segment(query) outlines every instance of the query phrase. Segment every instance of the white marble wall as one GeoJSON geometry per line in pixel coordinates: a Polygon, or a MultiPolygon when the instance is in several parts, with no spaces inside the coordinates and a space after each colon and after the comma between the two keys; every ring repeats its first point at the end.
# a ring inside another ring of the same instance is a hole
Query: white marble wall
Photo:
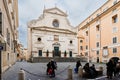
{"type": "MultiPolygon", "coordinates": [[[[68,20],[66,15],[65,15],[66,13],[63,14],[60,10],[57,9],[59,8],[54,8],[56,9],[49,10],[43,13],[42,18],[38,18],[37,20],[33,20],[28,23],[28,35],[30,40],[27,40],[31,42],[28,42],[28,50],[30,53],[31,51],[33,55],[34,53],[34,57],[37,57],[38,55],[38,51],[41,50],[42,50],[42,56],[45,57],[46,57],[46,53],[44,53],[48,50],[51,54],[54,49],[54,47],[55,46],[51,45],[57,41],[54,41],[54,35],[58,35],[59,37],[59,41],[56,42],[61,43],[60,44],[59,49],[61,52],[61,57],[64,57],[64,53],[66,49],[66,52],[69,53],[70,50],[73,52],[72,57],[77,57],[75,56],[79,54],[75,54],[73,53],[78,53],[78,47],[77,34],[73,34],[76,32],[77,32],[77,28],[71,26],[68,20]],[[57,27],[57,28],[52,25],[52,22],[56,19],[57,19],[59,23],[59,27],[57,27]],[[43,27],[48,27],[54,30],[49,32],[40,30],[43,27]],[[58,14],[51,14],[51,12],[56,13],[53,11],[57,11],[57,13],[60,13],[58,14]],[[70,40],[72,40],[72,46],[68,45],[70,44],[70,40]],[[41,41],[38,41],[39,36],[41,39],[41,41]],[[32,32],[29,31],[30,27],[32,30],[32,32]],[[59,33],[60,31],[64,31],[63,33],[59,33]],[[67,32],[71,33],[72,34],[67,34],[67,32]],[[58,32],[53,31],[56,30],[58,30],[58,32]],[[32,33],[31,35],[29,34],[32,33]],[[59,15],[60,14],[62,15],[59,15]],[[37,29],[39,30],[36,30],[37,29]]],[[[49,55],[49,57],[51,57],[54,55],[50,54],[49,55]]],[[[68,53],[67,56],[68,58],[69,56],[69,55],[68,53]]]]}

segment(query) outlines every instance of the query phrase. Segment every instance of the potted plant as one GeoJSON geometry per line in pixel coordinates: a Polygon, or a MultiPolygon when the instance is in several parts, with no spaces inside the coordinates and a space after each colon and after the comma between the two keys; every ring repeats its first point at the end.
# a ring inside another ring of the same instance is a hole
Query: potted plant
{"type": "Polygon", "coordinates": [[[47,58],[49,55],[49,51],[47,49],[46,54],[47,58]]]}
{"type": "Polygon", "coordinates": [[[65,58],[67,55],[67,53],[65,49],[64,56],[65,58]]]}

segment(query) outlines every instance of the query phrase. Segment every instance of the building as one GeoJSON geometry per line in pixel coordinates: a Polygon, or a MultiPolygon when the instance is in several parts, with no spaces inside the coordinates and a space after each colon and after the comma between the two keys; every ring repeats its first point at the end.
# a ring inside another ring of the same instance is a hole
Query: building
{"type": "Polygon", "coordinates": [[[78,39],[79,43],[78,42],[79,48],[79,50],[78,50],[81,55],[83,55],[88,58],[88,61],[97,62],[106,62],[112,57],[119,57],[120,55],[120,33],[119,35],[120,31],[120,0],[108,0],[105,4],[98,9],[91,15],[81,23],[79,25],[78,39]]]}
{"type": "Polygon", "coordinates": [[[3,72],[10,66],[16,62],[16,50],[18,35],[18,30],[17,32],[18,24],[18,4],[17,0],[0,0],[0,60],[1,58],[0,63],[0,71],[3,72]]]}
{"type": "Polygon", "coordinates": [[[31,20],[28,24],[28,53],[30,53],[32,57],[76,57],[77,54],[78,56],[77,34],[77,28],[74,27],[70,25],[70,24],[67,18],[68,15],[64,12],[58,8],[56,6],[55,8],[45,9],[44,8],[43,13],[38,19],[34,20],[31,20]]]}
{"type": "Polygon", "coordinates": [[[30,58],[30,54],[29,56],[27,48],[24,48],[23,50],[24,56],[24,60],[27,60],[27,62],[30,58]]]}
{"type": "Polygon", "coordinates": [[[20,43],[18,43],[17,48],[17,61],[22,61],[24,58],[24,48],[22,44],[20,43]]]}

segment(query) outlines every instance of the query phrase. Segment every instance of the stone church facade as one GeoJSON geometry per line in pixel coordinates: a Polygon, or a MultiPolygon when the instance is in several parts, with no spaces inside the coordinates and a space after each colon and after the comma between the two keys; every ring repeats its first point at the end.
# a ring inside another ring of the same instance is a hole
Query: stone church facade
{"type": "Polygon", "coordinates": [[[64,12],[58,8],[56,6],[55,8],[45,9],[44,8],[43,13],[38,19],[29,21],[28,24],[28,51],[32,57],[77,57],[78,55],[78,49],[77,32],[77,28],[70,25],[70,24],[67,18],[68,15],[64,12]]]}

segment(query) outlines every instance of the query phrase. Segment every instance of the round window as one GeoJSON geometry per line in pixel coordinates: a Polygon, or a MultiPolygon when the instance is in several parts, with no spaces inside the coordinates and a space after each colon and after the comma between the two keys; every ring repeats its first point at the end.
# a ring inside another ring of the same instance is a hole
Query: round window
{"type": "Polygon", "coordinates": [[[59,27],[59,23],[58,20],[54,20],[52,24],[53,24],[54,27],[59,27]]]}
{"type": "Polygon", "coordinates": [[[38,41],[41,41],[41,38],[38,38],[38,41]]]}
{"type": "Polygon", "coordinates": [[[72,40],[70,40],[70,44],[72,44],[72,40]]]}

